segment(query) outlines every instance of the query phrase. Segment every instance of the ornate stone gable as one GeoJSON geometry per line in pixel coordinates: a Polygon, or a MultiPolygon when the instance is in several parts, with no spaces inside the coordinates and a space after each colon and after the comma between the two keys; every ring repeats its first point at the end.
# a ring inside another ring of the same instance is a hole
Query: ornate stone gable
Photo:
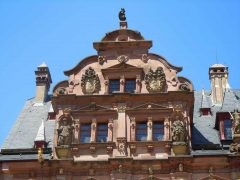
{"type": "Polygon", "coordinates": [[[150,92],[163,92],[166,84],[166,79],[165,74],[162,67],[158,67],[154,72],[151,68],[149,71],[145,76],[145,81],[147,90],[150,92]]]}
{"type": "Polygon", "coordinates": [[[98,75],[97,75],[92,67],[89,67],[85,72],[85,73],[86,74],[82,75],[81,84],[82,90],[84,94],[89,94],[98,93],[100,90],[100,81],[98,75]]]}

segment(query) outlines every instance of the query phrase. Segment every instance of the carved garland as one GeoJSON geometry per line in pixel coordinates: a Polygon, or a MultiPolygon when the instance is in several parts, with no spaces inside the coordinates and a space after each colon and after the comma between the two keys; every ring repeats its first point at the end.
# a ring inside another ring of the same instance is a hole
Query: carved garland
{"type": "Polygon", "coordinates": [[[98,75],[97,75],[92,67],[89,67],[85,72],[85,73],[86,74],[82,75],[81,84],[82,89],[84,94],[89,94],[98,93],[100,90],[100,81],[98,75]]]}
{"type": "Polygon", "coordinates": [[[162,67],[158,67],[154,72],[151,68],[149,71],[145,76],[145,81],[147,90],[150,92],[162,92],[164,90],[166,83],[166,79],[165,74],[162,67]]]}

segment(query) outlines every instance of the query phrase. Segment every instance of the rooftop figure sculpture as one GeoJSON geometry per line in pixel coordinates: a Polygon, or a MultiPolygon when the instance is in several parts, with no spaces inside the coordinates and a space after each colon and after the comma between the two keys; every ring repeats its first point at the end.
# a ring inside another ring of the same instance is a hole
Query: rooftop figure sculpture
{"type": "Polygon", "coordinates": [[[121,11],[119,13],[119,20],[122,21],[126,21],[125,10],[124,8],[121,8],[121,11]]]}

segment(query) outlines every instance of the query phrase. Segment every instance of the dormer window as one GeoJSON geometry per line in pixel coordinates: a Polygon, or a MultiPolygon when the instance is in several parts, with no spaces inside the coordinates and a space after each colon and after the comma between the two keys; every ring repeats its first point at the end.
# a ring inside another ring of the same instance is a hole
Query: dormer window
{"type": "Polygon", "coordinates": [[[210,108],[200,108],[200,115],[203,116],[211,116],[212,115],[211,110],[210,108]]]}
{"type": "Polygon", "coordinates": [[[223,129],[224,133],[223,131],[224,135],[224,140],[232,140],[232,121],[230,119],[226,119],[222,122],[225,122],[223,123],[224,127],[223,129]]]}

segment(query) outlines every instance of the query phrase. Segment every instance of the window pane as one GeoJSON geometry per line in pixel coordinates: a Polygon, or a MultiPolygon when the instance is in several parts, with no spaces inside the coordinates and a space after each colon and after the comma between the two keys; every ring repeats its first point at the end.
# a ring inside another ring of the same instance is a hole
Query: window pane
{"type": "Polygon", "coordinates": [[[80,129],[80,142],[85,142],[83,143],[90,142],[91,132],[91,124],[81,124],[80,129]]]}
{"type": "Polygon", "coordinates": [[[103,123],[105,124],[98,124],[97,127],[97,137],[96,141],[99,142],[107,142],[108,131],[108,127],[107,123],[103,123]]]}
{"type": "Polygon", "coordinates": [[[116,91],[120,91],[120,79],[115,79],[113,80],[109,80],[109,93],[116,92],[116,91]]]}
{"type": "Polygon", "coordinates": [[[163,140],[164,134],[164,123],[162,122],[153,122],[153,140],[155,141],[159,141],[163,140]]]}
{"type": "Polygon", "coordinates": [[[232,121],[230,120],[224,120],[224,135],[226,140],[232,140],[232,121]]]}
{"type": "Polygon", "coordinates": [[[147,123],[145,122],[143,123],[137,123],[136,126],[136,140],[139,141],[146,141],[147,139],[147,123]]]}
{"type": "Polygon", "coordinates": [[[125,82],[125,92],[134,93],[136,88],[136,79],[126,79],[125,82]]]}

